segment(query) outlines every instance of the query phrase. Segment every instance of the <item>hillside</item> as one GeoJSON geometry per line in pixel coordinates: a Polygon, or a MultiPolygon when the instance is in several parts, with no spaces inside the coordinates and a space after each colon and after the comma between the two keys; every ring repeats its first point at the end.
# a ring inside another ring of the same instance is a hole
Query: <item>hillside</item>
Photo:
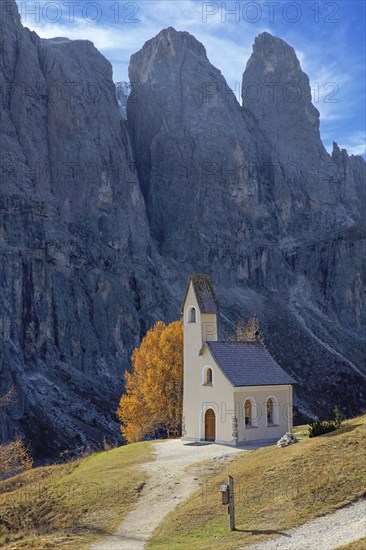
{"type": "MultiPolygon", "coordinates": [[[[271,538],[279,533],[335,510],[365,495],[366,483],[366,466],[364,452],[366,441],[366,415],[347,421],[341,430],[282,449],[275,446],[233,453],[233,449],[212,445],[201,447],[178,447],[173,458],[179,461],[179,468],[171,460],[171,450],[168,457],[156,449],[153,457],[153,445],[160,447],[166,442],[134,444],[93,455],[65,465],[38,468],[0,483],[0,545],[8,550],[32,549],[86,550],[92,542],[101,543],[94,548],[105,548],[105,541],[113,535],[125,517],[128,521],[127,529],[131,533],[138,533],[141,541],[149,530],[149,524],[162,521],[148,544],[148,548],[173,550],[177,548],[199,550],[215,547],[219,550],[229,550],[271,538]],[[219,484],[226,480],[227,473],[233,475],[236,481],[236,500],[237,532],[229,533],[226,507],[220,504],[219,484]],[[195,456],[190,458],[186,453],[193,451],[195,456]]],[[[124,548],[122,539],[115,536],[112,547],[124,548]]]]}
{"type": "Polygon", "coordinates": [[[366,496],[366,465],[364,451],[366,447],[366,415],[347,422],[341,430],[319,437],[302,441],[298,444],[281,449],[276,446],[254,450],[240,455],[217,475],[207,476],[203,481],[202,487],[189,499],[174,510],[155,531],[147,548],[174,550],[180,548],[188,548],[192,550],[203,550],[214,547],[218,550],[229,550],[266,540],[317,517],[331,512],[359,498],[366,496]],[[236,483],[236,532],[228,532],[227,507],[220,504],[219,485],[226,482],[228,474],[232,475],[236,483]]]}
{"type": "Polygon", "coordinates": [[[259,317],[270,353],[296,381],[295,406],[303,416],[324,413],[337,404],[347,417],[364,412],[366,381],[364,357],[366,310],[364,243],[365,162],[334,145],[331,156],[324,148],[319,131],[319,113],[312,104],[309,82],[291,45],[265,31],[255,38],[250,59],[243,59],[243,105],[238,102],[221,73],[209,60],[204,46],[192,35],[169,27],[162,30],[131,57],[129,72],[134,91],[127,100],[127,121],[124,108],[128,88],[119,87],[119,107],[110,62],[88,41],[63,38],[43,39],[21,25],[15,0],[6,0],[0,19],[0,152],[0,396],[14,386],[14,400],[1,415],[2,439],[11,440],[17,432],[31,442],[35,457],[57,458],[65,449],[102,448],[104,438],[121,443],[115,412],[123,389],[123,373],[129,365],[131,352],[157,319],[169,322],[178,318],[187,277],[193,272],[210,273],[218,295],[224,335],[231,331],[237,318],[259,317]],[[264,90],[269,76],[291,95],[275,94],[272,100],[249,101],[246,91],[253,84],[264,90]],[[291,100],[292,85],[301,91],[296,101],[291,100]]]}
{"type": "Polygon", "coordinates": [[[35,550],[52,549],[86,550],[92,541],[114,531],[122,519],[135,505],[147,476],[139,469],[139,465],[153,459],[152,444],[144,442],[107,451],[65,464],[38,468],[5,481],[0,482],[0,547],[12,550],[23,548],[35,550]]]}

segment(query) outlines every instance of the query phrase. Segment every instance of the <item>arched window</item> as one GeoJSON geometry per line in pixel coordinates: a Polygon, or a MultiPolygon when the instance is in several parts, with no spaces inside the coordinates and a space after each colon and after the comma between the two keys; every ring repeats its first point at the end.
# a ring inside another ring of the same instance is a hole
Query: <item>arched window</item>
{"type": "Polygon", "coordinates": [[[206,384],[212,385],[213,376],[211,367],[206,370],[206,384]]]}
{"type": "Polygon", "coordinates": [[[256,427],[257,425],[258,416],[257,407],[255,400],[252,398],[247,398],[244,403],[244,423],[245,427],[256,427]]]}
{"type": "Polygon", "coordinates": [[[205,367],[203,370],[202,384],[205,385],[212,385],[213,381],[213,372],[211,368],[212,367],[205,367]]]}
{"type": "Polygon", "coordinates": [[[274,397],[270,397],[269,399],[268,397],[266,404],[266,408],[267,426],[276,425],[280,424],[279,423],[279,405],[278,400],[274,397]]]}
{"type": "Polygon", "coordinates": [[[252,404],[250,400],[246,400],[245,403],[245,425],[251,425],[252,423],[252,404]]]}
{"type": "Polygon", "coordinates": [[[196,311],[195,307],[191,307],[188,312],[188,322],[191,323],[196,323],[196,311]]]}
{"type": "Polygon", "coordinates": [[[267,424],[273,424],[274,422],[274,406],[273,401],[271,398],[267,400],[267,405],[266,409],[267,413],[267,424]]]}

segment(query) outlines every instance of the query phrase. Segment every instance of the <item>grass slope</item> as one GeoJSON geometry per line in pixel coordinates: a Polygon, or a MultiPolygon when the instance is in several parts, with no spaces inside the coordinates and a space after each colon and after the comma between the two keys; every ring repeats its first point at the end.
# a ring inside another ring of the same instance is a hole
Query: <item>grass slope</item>
{"type": "Polygon", "coordinates": [[[365,450],[366,446],[366,415],[346,422],[344,427],[336,432],[312,439],[306,439],[295,445],[284,448],[270,447],[249,451],[240,455],[220,473],[205,479],[202,488],[187,501],[178,506],[155,531],[147,548],[156,550],[165,549],[173,550],[177,549],[204,550],[211,548],[218,550],[230,550],[265,540],[317,517],[333,511],[351,502],[365,494],[366,470],[365,450]],[[221,506],[219,488],[220,484],[226,481],[228,473],[234,477],[236,488],[236,532],[228,532],[227,506],[221,506]]]}
{"type": "Polygon", "coordinates": [[[363,537],[363,538],[353,542],[347,545],[339,547],[337,550],[365,550],[366,548],[366,537],[363,537]]]}
{"type": "Polygon", "coordinates": [[[134,506],[145,480],[145,474],[138,468],[140,464],[153,459],[153,446],[147,442],[143,442],[92,455],[82,460],[67,464],[35,469],[0,483],[0,546],[9,549],[73,549],[84,550],[94,539],[112,534],[123,518],[134,506]]]}

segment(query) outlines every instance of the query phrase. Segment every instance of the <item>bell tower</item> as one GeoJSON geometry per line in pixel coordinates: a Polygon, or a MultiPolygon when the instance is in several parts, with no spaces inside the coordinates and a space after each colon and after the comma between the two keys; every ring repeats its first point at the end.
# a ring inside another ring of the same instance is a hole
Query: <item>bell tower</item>
{"type": "Polygon", "coordinates": [[[193,274],[189,279],[182,305],[184,337],[183,371],[184,377],[182,433],[185,438],[187,428],[189,433],[196,433],[195,437],[199,437],[199,429],[197,421],[197,416],[202,404],[201,390],[202,386],[202,373],[201,356],[205,343],[209,341],[217,341],[217,319],[218,307],[211,281],[210,275],[193,274]]]}
{"type": "Polygon", "coordinates": [[[217,341],[217,319],[218,307],[210,276],[203,274],[193,274],[189,279],[182,307],[184,322],[184,361],[192,359],[191,355],[197,357],[204,344],[208,341],[217,341]]]}

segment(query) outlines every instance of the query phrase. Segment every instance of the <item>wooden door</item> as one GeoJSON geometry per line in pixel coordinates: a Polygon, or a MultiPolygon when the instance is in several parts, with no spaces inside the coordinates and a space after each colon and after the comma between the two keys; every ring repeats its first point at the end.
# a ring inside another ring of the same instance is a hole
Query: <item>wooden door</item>
{"type": "Polygon", "coordinates": [[[205,440],[208,441],[215,441],[215,413],[212,409],[208,409],[205,414],[205,440]]]}

